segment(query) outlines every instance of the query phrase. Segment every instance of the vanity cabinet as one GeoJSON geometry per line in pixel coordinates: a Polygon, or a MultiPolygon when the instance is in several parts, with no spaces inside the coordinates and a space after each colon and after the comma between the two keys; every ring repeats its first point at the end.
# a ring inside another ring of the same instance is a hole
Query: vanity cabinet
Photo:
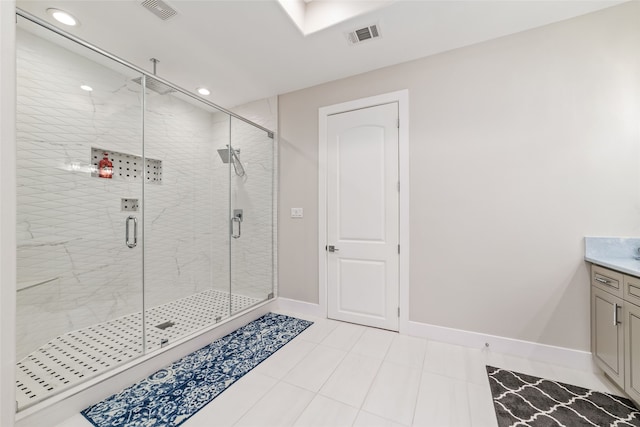
{"type": "Polygon", "coordinates": [[[600,369],[638,404],[640,400],[640,278],[624,274],[592,264],[591,269],[591,349],[594,361],[600,369]]]}

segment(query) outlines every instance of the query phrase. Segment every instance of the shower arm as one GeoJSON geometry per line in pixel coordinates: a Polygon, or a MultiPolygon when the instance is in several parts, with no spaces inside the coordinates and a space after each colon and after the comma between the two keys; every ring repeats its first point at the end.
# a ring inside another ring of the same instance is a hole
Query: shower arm
{"type": "Polygon", "coordinates": [[[153,64],[153,75],[155,76],[157,75],[156,71],[157,65],[160,61],[158,59],[154,58],[150,58],[150,60],[153,64]]]}

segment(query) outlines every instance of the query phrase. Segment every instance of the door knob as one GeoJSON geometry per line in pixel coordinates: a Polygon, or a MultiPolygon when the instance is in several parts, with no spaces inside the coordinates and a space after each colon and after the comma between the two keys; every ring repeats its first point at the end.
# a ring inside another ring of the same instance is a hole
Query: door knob
{"type": "Polygon", "coordinates": [[[340,250],[333,245],[330,245],[328,246],[327,247],[328,252],[337,252],[340,250]]]}

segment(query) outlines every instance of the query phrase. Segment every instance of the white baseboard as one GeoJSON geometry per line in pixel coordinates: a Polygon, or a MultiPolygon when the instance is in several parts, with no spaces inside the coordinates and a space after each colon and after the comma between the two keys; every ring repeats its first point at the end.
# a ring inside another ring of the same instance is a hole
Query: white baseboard
{"type": "MultiPolygon", "coordinates": [[[[411,321],[407,321],[407,327],[401,329],[403,334],[424,338],[436,341],[474,348],[485,348],[488,343],[490,351],[529,359],[590,372],[600,372],[593,363],[592,356],[590,352],[515,339],[487,334],[456,329],[411,321]]],[[[277,308],[283,310],[322,318],[326,318],[326,312],[317,304],[279,297],[277,301],[277,308]]]]}
{"type": "Polygon", "coordinates": [[[488,343],[489,349],[494,352],[512,355],[525,358],[590,372],[598,372],[592,361],[592,356],[590,352],[549,345],[504,337],[438,326],[413,321],[409,321],[408,335],[464,346],[476,348],[485,348],[488,343]]]}
{"type": "MultiPolygon", "coordinates": [[[[599,372],[592,360],[592,356],[590,352],[498,336],[487,334],[456,329],[433,325],[408,320],[406,328],[401,328],[402,333],[409,335],[452,344],[475,348],[485,348],[487,343],[491,351],[525,358],[590,372],[599,372]]],[[[279,297],[277,302],[278,309],[319,317],[326,318],[326,313],[321,309],[320,305],[296,300],[279,297]]]]}
{"type": "Polygon", "coordinates": [[[327,316],[326,312],[322,310],[319,304],[310,303],[286,298],[278,297],[277,300],[277,305],[278,309],[304,314],[317,317],[326,318],[327,316]]]}

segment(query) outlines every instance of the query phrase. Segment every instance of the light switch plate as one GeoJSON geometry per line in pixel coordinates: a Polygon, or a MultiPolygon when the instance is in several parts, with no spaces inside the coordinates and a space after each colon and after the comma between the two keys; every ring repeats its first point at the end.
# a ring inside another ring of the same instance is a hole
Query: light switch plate
{"type": "Polygon", "coordinates": [[[291,218],[303,218],[303,208],[291,208],[291,218]]]}

